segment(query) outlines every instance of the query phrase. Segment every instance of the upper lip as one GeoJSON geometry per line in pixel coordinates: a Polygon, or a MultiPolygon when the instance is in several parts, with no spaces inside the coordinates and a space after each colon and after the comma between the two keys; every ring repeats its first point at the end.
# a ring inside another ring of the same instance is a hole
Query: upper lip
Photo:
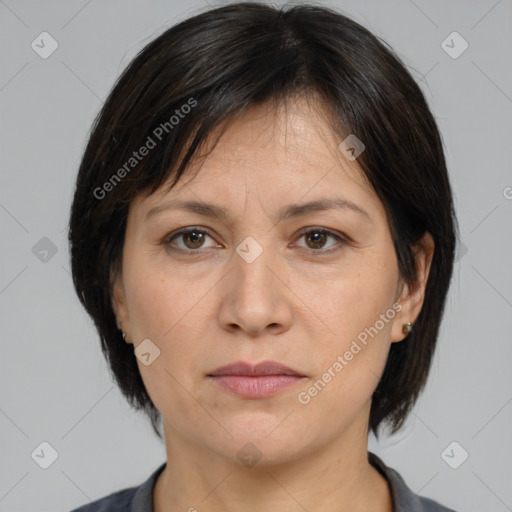
{"type": "Polygon", "coordinates": [[[265,361],[255,364],[242,361],[238,361],[218,368],[207,375],[212,376],[232,375],[251,376],[280,375],[300,376],[304,378],[304,375],[286,366],[274,361],[265,361]]]}

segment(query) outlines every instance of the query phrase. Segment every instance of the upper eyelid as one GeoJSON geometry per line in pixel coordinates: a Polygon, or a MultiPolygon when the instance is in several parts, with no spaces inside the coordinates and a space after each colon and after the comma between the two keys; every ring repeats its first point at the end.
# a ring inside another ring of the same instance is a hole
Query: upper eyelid
{"type": "Polygon", "coordinates": [[[173,239],[177,237],[187,233],[195,230],[206,234],[212,238],[214,238],[213,236],[208,229],[198,226],[190,226],[192,227],[181,228],[170,233],[164,237],[164,242],[166,241],[170,242],[173,239]]]}

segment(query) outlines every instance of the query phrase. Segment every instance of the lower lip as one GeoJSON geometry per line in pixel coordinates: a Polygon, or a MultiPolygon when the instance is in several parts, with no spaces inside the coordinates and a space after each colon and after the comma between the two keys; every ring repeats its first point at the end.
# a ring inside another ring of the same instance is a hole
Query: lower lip
{"type": "Polygon", "coordinates": [[[219,385],[228,391],[243,398],[254,399],[272,396],[287,388],[293,386],[304,378],[299,376],[283,375],[245,376],[241,375],[222,375],[220,376],[211,376],[210,378],[217,382],[219,385]]]}

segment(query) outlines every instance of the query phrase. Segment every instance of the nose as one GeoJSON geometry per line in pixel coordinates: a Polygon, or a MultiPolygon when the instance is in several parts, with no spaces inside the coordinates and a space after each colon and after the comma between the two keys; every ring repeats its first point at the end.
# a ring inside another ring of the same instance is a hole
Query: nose
{"type": "Polygon", "coordinates": [[[278,334],[284,332],[290,328],[293,316],[292,304],[290,302],[291,293],[286,283],[285,269],[279,265],[278,257],[273,254],[270,245],[264,246],[260,243],[262,250],[261,254],[253,261],[245,259],[237,253],[233,257],[232,263],[233,267],[224,282],[222,293],[222,300],[219,312],[219,320],[222,327],[230,332],[241,331],[252,337],[265,335],[267,331],[272,334],[278,334]]]}

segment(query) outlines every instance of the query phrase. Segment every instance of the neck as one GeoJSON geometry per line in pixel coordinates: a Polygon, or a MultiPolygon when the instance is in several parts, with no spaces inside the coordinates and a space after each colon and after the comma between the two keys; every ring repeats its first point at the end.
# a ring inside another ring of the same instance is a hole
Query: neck
{"type": "Polygon", "coordinates": [[[263,510],[278,510],[282,512],[290,512],[300,510],[321,510],[327,512],[341,512],[371,510],[378,512],[392,512],[391,495],[385,478],[367,461],[367,435],[347,436],[299,458],[291,461],[249,467],[222,457],[181,437],[166,424],[165,430],[166,436],[167,464],[157,481],[153,494],[154,512],[184,511],[232,512],[259,512],[263,510]]]}

